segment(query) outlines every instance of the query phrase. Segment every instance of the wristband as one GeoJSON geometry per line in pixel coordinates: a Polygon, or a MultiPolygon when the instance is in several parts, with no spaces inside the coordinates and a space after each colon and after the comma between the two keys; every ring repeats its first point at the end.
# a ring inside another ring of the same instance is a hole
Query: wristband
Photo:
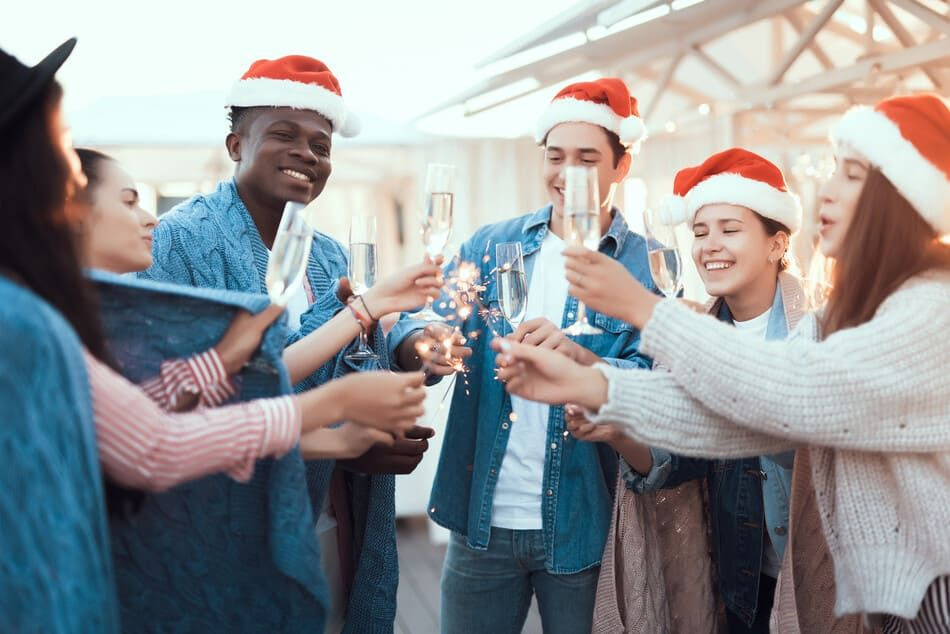
{"type": "Polygon", "coordinates": [[[369,317],[373,322],[378,322],[378,318],[374,316],[368,307],[362,295],[355,295],[359,299],[362,304],[365,311],[369,317]]]}
{"type": "Polygon", "coordinates": [[[357,309],[353,307],[352,303],[347,303],[346,306],[350,311],[356,320],[361,330],[365,332],[368,328],[366,319],[357,309]]]}

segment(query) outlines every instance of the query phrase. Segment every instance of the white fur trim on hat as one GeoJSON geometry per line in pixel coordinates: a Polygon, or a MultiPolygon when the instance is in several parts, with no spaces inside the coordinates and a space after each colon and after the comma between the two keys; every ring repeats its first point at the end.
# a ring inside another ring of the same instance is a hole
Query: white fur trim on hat
{"type": "Polygon", "coordinates": [[[355,137],[360,132],[360,122],[357,116],[346,110],[342,97],[327,89],[314,84],[307,84],[291,80],[267,78],[250,78],[238,81],[233,87],[226,102],[226,106],[245,107],[286,107],[316,111],[328,119],[336,132],[345,137],[355,137]]]}
{"type": "Polygon", "coordinates": [[[680,196],[672,195],[668,195],[663,198],[658,209],[658,220],[665,225],[672,226],[687,222],[690,217],[687,207],[686,199],[680,196]]]}
{"type": "Polygon", "coordinates": [[[941,234],[950,234],[950,183],[944,173],[924,157],[911,142],[902,136],[897,125],[886,116],[868,106],[857,106],[849,110],[833,128],[831,135],[834,144],[846,144],[861,154],[877,167],[923,218],[941,234]]]}
{"type": "Polygon", "coordinates": [[[606,104],[599,104],[592,102],[565,97],[554,100],[543,114],[537,125],[535,139],[538,143],[542,143],[550,130],[561,123],[574,122],[582,122],[598,125],[616,134],[624,145],[632,145],[645,138],[645,128],[639,118],[633,116],[623,119],[619,116],[606,104]]]}
{"type": "Polygon", "coordinates": [[[762,216],[780,222],[794,233],[801,229],[802,209],[798,196],[790,192],[783,192],[761,181],[750,179],[734,173],[720,173],[697,184],[686,194],[687,220],[692,223],[698,210],[703,206],[709,204],[733,204],[748,208],[762,216]]]}

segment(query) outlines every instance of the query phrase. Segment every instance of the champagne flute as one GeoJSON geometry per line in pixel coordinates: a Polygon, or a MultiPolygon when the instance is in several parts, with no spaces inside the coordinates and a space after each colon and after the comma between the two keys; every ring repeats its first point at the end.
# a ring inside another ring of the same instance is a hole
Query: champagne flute
{"type": "Polygon", "coordinates": [[[511,327],[512,331],[516,330],[526,316],[528,290],[523,258],[522,242],[509,242],[496,244],[496,265],[495,272],[499,303],[502,312],[511,327]]]}
{"type": "Polygon", "coordinates": [[[312,210],[313,203],[307,204],[289,201],[285,206],[268,262],[265,278],[265,286],[272,302],[280,306],[286,306],[289,300],[299,291],[308,264],[313,234],[313,230],[308,221],[308,215],[312,210]]]}
{"type": "MultiPolygon", "coordinates": [[[[351,219],[349,238],[350,247],[348,276],[354,295],[362,295],[376,283],[377,262],[376,217],[356,216],[351,219]]],[[[379,356],[367,345],[367,334],[365,329],[361,329],[358,349],[347,354],[345,358],[354,361],[377,360],[379,356]]]]}
{"type": "Polygon", "coordinates": [[[647,241],[649,262],[651,275],[656,286],[666,297],[675,297],[682,289],[682,263],[674,227],[664,222],[656,211],[646,208],[643,213],[645,236],[647,241]]]}
{"type": "MultiPolygon", "coordinates": [[[[567,166],[564,170],[564,238],[569,244],[582,245],[592,251],[598,251],[601,236],[600,229],[600,201],[597,171],[595,167],[567,166]]],[[[586,313],[586,307],[583,302],[578,301],[576,321],[562,331],[571,336],[586,334],[599,334],[603,331],[589,323],[586,313]]]]}
{"type": "MultiPolygon", "coordinates": [[[[426,200],[426,208],[421,222],[422,236],[427,256],[434,259],[442,254],[450,236],[452,227],[455,184],[457,170],[455,166],[430,163],[427,168],[426,186],[425,190],[426,200]]],[[[432,309],[432,302],[430,298],[422,310],[409,316],[414,319],[429,321],[447,321],[432,309]]]]}

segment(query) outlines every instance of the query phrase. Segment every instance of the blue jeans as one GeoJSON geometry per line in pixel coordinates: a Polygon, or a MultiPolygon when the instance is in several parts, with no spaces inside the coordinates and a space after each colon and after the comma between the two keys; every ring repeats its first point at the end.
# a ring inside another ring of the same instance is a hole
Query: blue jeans
{"type": "Polygon", "coordinates": [[[451,534],[441,580],[441,634],[518,634],[525,623],[532,595],[536,593],[544,634],[590,634],[599,567],[594,567],[577,573],[556,575],[545,571],[545,554],[542,530],[511,530],[492,527],[487,551],[468,547],[465,537],[455,532],[451,534]]]}

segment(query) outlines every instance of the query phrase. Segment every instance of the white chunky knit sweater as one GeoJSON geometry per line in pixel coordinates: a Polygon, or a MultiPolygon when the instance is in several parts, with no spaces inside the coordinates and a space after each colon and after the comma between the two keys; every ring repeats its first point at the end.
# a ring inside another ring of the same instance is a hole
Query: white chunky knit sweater
{"type": "Polygon", "coordinates": [[[835,614],[884,613],[913,618],[929,583],[937,576],[950,574],[950,273],[927,273],[910,280],[886,299],[870,322],[838,332],[817,343],[816,318],[807,316],[786,342],[751,341],[736,330],[669,300],[660,303],[642,333],[641,350],[672,370],[669,374],[598,367],[609,379],[608,402],[590,419],[596,422],[618,421],[635,440],[686,455],[729,458],[775,453],[805,445],[811,447],[813,478],[824,531],[834,561],[837,592],[835,614]]]}

